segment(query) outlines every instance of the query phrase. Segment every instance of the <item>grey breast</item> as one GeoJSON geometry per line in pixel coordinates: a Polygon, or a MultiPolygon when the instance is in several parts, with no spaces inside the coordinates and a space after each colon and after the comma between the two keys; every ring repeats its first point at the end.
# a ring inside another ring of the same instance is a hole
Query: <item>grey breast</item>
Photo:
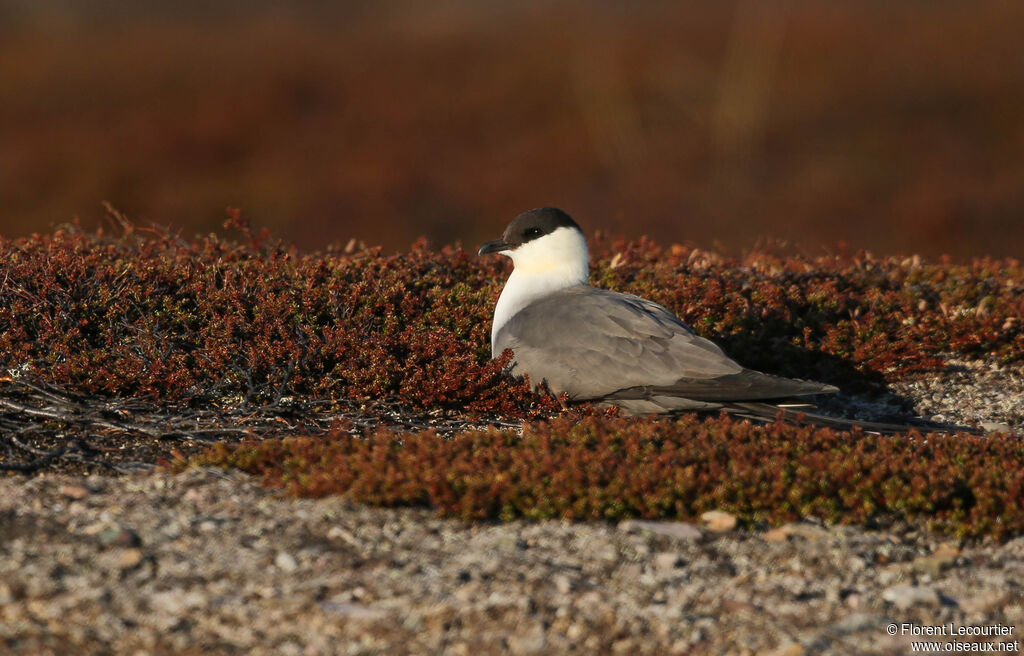
{"type": "Polygon", "coordinates": [[[496,355],[508,348],[514,351],[513,375],[528,375],[534,385],[545,380],[552,393],[566,392],[570,398],[581,400],[605,399],[614,403],[667,397],[691,399],[693,403],[674,404],[675,409],[716,407],[712,402],[751,399],[767,399],[837,391],[832,386],[774,376],[746,369],[726,355],[717,345],[697,335],[667,308],[639,297],[580,285],[555,292],[521,309],[498,331],[493,348],[496,355]]]}

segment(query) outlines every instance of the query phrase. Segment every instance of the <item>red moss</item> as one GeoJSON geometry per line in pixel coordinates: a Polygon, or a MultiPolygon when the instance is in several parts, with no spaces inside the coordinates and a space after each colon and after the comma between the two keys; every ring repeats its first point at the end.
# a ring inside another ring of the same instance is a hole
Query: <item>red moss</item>
{"type": "MultiPolygon", "coordinates": [[[[499,258],[479,259],[457,248],[425,249],[388,257],[371,248],[354,253],[301,254],[262,235],[252,236],[235,214],[229,225],[243,231],[244,245],[212,237],[191,241],[125,224],[125,233],[115,237],[66,229],[21,240],[0,240],[0,367],[16,368],[53,385],[87,393],[169,400],[272,402],[285,394],[304,398],[393,399],[417,407],[520,415],[555,406],[502,376],[500,364],[489,362],[489,319],[506,270],[499,258]]],[[[647,296],[672,308],[701,333],[721,342],[743,364],[783,374],[817,378],[843,385],[869,376],[892,379],[941,367],[940,354],[994,355],[1007,362],[1024,356],[1024,271],[1018,261],[980,259],[964,265],[928,265],[915,260],[783,257],[761,252],[736,261],[680,246],[664,249],[650,242],[596,241],[594,252],[595,283],[647,296]]]]}
{"type": "Polygon", "coordinates": [[[236,446],[218,445],[192,461],[196,465],[231,466],[262,477],[266,485],[284,487],[299,497],[343,494],[359,502],[388,506],[421,506],[435,508],[440,514],[468,519],[516,518],[618,519],[628,517],[692,519],[708,509],[726,509],[749,521],[781,522],[809,515],[840,523],[864,523],[880,517],[920,519],[934,529],[963,536],[1004,538],[1024,531],[1024,477],[1019,466],[1006,466],[1024,460],[1024,442],[1019,437],[917,434],[894,438],[778,424],[762,427],[724,417],[700,420],[691,416],[670,423],[593,417],[527,425],[521,437],[505,431],[467,432],[446,440],[430,432],[413,434],[382,431],[360,438],[345,434],[253,442],[236,446]]]}
{"type": "MultiPolygon", "coordinates": [[[[304,254],[249,231],[236,213],[229,226],[242,231],[242,245],[213,236],[191,241],[129,225],[117,236],[66,229],[21,240],[0,240],[0,367],[77,393],[203,404],[268,404],[281,399],[395,401],[418,409],[531,418],[555,411],[557,403],[507,379],[489,355],[490,314],[507,269],[499,258],[478,259],[460,249],[420,247],[391,257],[374,250],[304,254]]],[[[756,428],[725,419],[657,424],[591,416],[574,425],[565,420],[528,427],[523,439],[503,433],[467,433],[447,442],[432,434],[379,433],[364,440],[338,435],[216,447],[196,462],[238,467],[304,495],[344,493],[369,503],[430,506],[461,517],[692,517],[704,510],[723,506],[750,520],[778,521],[804,515],[860,523],[884,513],[923,518],[939,529],[969,535],[1003,536],[1021,532],[1021,468],[1022,448],[1019,438],[928,435],[894,439],[782,426],[756,428]]],[[[1024,355],[1024,270],[1017,260],[979,259],[963,265],[869,257],[789,257],[761,252],[734,261],[691,248],[597,238],[592,252],[595,284],[647,296],[666,305],[750,367],[850,386],[866,379],[889,380],[941,367],[943,353],[1020,361],[1024,355]]]]}
{"type": "Polygon", "coordinates": [[[263,404],[286,394],[314,398],[399,399],[419,407],[520,414],[549,403],[503,377],[500,363],[490,362],[484,308],[492,303],[495,280],[459,250],[421,251],[389,258],[371,250],[351,255],[323,254],[303,256],[289,248],[252,239],[244,246],[211,237],[193,242],[131,230],[117,238],[64,230],[17,241],[0,240],[4,284],[0,291],[0,366],[20,369],[51,384],[89,393],[162,399],[222,400],[232,397],[263,404]]]}

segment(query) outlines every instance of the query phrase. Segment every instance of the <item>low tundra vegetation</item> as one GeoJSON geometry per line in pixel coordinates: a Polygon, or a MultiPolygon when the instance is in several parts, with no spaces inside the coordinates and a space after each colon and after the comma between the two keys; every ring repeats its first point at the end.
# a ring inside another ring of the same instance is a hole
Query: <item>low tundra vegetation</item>
{"type": "MultiPolygon", "coordinates": [[[[286,398],[330,409],[330,402],[385,401],[420,411],[475,418],[495,417],[527,421],[523,435],[471,431],[446,440],[431,433],[378,433],[356,438],[345,433],[217,446],[196,462],[239,467],[300,494],[345,493],[370,503],[429,506],[461,517],[688,517],[711,506],[731,509],[749,520],[779,521],[802,514],[858,523],[885,512],[919,518],[957,534],[1001,536],[1020,531],[1022,453],[1019,438],[915,435],[895,439],[778,425],[757,427],[719,417],[656,422],[574,413],[571,420],[551,420],[559,403],[503,376],[503,362],[489,360],[490,315],[509,266],[502,258],[480,258],[457,247],[429,248],[423,241],[394,256],[368,248],[333,248],[306,254],[250,230],[235,211],[225,226],[241,235],[234,241],[214,234],[192,240],[118,219],[116,232],[83,232],[72,226],[22,239],[0,238],[0,369],[11,375],[96,399],[133,397],[156,403],[266,408],[286,398]]],[[[765,250],[730,259],[694,247],[594,237],[592,283],[660,301],[749,367],[858,389],[939,370],[946,354],[1019,362],[1024,355],[1024,270],[1018,260],[979,258],[965,263],[852,254],[812,257],[765,250]]]]}
{"type": "Polygon", "coordinates": [[[783,424],[757,426],[725,416],[703,419],[690,415],[674,421],[636,420],[603,417],[567,418],[525,424],[522,435],[494,430],[466,432],[447,440],[431,432],[400,434],[385,430],[359,437],[341,433],[320,437],[276,439],[233,446],[217,445],[192,462],[196,464],[237,468],[261,476],[264,482],[303,497],[344,494],[357,501],[376,505],[430,507],[445,515],[469,519],[555,518],[611,520],[629,517],[692,519],[711,509],[727,509],[746,521],[776,523],[809,516],[831,523],[874,523],[878,518],[920,520],[931,529],[960,536],[1001,538],[1024,531],[1024,477],[1018,464],[1024,461],[1024,442],[1018,437],[911,433],[897,438],[783,424]]]}

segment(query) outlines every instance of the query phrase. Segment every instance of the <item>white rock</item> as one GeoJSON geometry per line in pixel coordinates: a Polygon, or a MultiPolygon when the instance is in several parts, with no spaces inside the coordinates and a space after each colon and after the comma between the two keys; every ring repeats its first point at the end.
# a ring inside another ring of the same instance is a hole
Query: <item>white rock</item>
{"type": "Polygon", "coordinates": [[[298,568],[298,564],[294,556],[287,552],[277,552],[274,561],[276,567],[285,572],[293,572],[298,568]]]}
{"type": "Polygon", "coordinates": [[[652,560],[654,567],[660,570],[670,570],[680,566],[684,562],[676,552],[662,552],[655,555],[652,560]]]}
{"type": "Polygon", "coordinates": [[[619,529],[626,532],[648,532],[654,534],[682,540],[696,540],[702,537],[703,533],[697,526],[684,522],[663,522],[644,520],[628,520],[619,523],[619,529]]]}
{"type": "Polygon", "coordinates": [[[386,617],[387,613],[383,610],[360,604],[344,602],[329,601],[319,602],[319,606],[325,611],[354,619],[366,619],[371,620],[380,619],[386,617]]]}
{"type": "Polygon", "coordinates": [[[891,587],[882,592],[882,598],[902,610],[910,608],[916,605],[936,605],[940,603],[940,598],[937,592],[933,588],[925,586],[909,585],[904,584],[891,587]]]}

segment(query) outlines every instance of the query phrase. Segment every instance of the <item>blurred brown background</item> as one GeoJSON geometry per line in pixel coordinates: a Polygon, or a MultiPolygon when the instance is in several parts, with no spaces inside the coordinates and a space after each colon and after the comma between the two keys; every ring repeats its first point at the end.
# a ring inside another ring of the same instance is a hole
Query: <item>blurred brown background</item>
{"type": "Polygon", "coordinates": [[[356,3],[186,2],[51,2],[0,0],[0,234],[10,237],[45,231],[78,215],[85,226],[101,225],[103,199],[137,219],[171,226],[187,236],[219,229],[227,206],[241,207],[252,223],[310,250],[356,237],[391,250],[405,249],[417,235],[471,246],[496,235],[517,212],[548,203],[573,213],[585,228],[742,252],[763,236],[795,241],[814,254],[840,242],[881,253],[1021,255],[1024,242],[1024,4],[1018,0],[779,2],[507,2],[467,0],[356,3]]]}

